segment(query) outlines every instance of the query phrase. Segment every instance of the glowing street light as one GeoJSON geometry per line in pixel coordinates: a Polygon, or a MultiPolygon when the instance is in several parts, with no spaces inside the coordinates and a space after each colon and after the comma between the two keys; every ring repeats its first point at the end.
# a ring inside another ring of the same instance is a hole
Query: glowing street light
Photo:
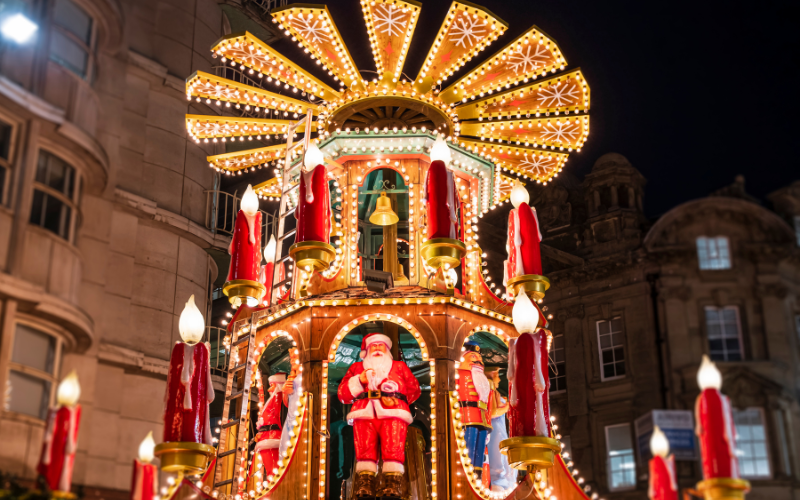
{"type": "Polygon", "coordinates": [[[0,32],[4,38],[12,41],[18,44],[23,44],[29,41],[38,29],[38,25],[32,21],[22,13],[16,13],[5,18],[0,25],[0,32]]]}

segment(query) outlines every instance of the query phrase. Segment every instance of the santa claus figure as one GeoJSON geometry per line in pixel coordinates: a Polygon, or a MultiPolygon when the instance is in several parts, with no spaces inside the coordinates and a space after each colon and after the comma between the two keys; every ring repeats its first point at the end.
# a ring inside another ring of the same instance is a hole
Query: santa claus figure
{"type": "Polygon", "coordinates": [[[390,351],[392,342],[385,334],[373,333],[363,337],[360,356],[364,361],[353,363],[337,388],[341,403],[354,405],[346,418],[353,421],[356,460],[355,477],[353,486],[354,498],[371,498],[376,496],[375,485],[379,459],[383,462],[384,485],[382,491],[376,494],[385,498],[400,498],[402,493],[402,478],[404,471],[406,428],[413,420],[409,407],[421,394],[419,383],[405,363],[393,360],[390,351]]]}
{"type": "Polygon", "coordinates": [[[458,368],[458,395],[462,423],[465,427],[465,439],[469,457],[479,476],[483,463],[488,433],[492,430],[491,418],[495,411],[495,394],[489,381],[484,372],[484,366],[479,345],[472,341],[465,341],[464,346],[464,351],[461,362],[458,368]]]}
{"type": "Polygon", "coordinates": [[[512,312],[514,324],[520,335],[510,344],[508,366],[509,396],[509,437],[529,436],[550,437],[549,400],[548,345],[548,331],[538,326],[541,314],[538,308],[528,297],[522,289],[517,296],[512,312]]]}
{"type": "Polygon", "coordinates": [[[214,399],[214,390],[210,374],[209,355],[209,346],[201,342],[205,329],[205,322],[191,295],[179,320],[179,331],[184,342],[175,343],[170,359],[165,400],[163,442],[190,442],[212,445],[209,417],[209,405],[214,399]]]}
{"type": "Polygon", "coordinates": [[[525,275],[542,275],[542,266],[540,250],[540,243],[542,239],[536,211],[528,205],[529,194],[518,180],[511,194],[511,200],[514,207],[509,214],[507,243],[506,248],[508,256],[504,266],[504,286],[511,279],[525,275]]]}
{"type": "Polygon", "coordinates": [[[455,185],[453,172],[447,168],[451,155],[449,148],[441,137],[436,139],[431,151],[430,157],[432,161],[426,175],[425,181],[423,186],[427,219],[427,239],[442,238],[457,239],[457,212],[458,195],[455,185]]]}
{"type": "Polygon", "coordinates": [[[295,244],[310,241],[329,243],[331,228],[331,219],[330,196],[326,168],[323,162],[323,155],[316,145],[310,144],[304,158],[305,169],[301,171],[298,203],[295,215],[297,222],[297,230],[295,238],[295,244]]]}
{"type": "MultiPolygon", "coordinates": [[[[269,386],[268,390],[269,398],[263,406],[257,424],[256,444],[254,451],[257,455],[253,462],[254,467],[258,462],[258,456],[265,472],[264,480],[268,480],[269,476],[275,474],[278,468],[279,452],[282,430],[282,424],[281,413],[284,406],[284,396],[282,392],[286,379],[286,373],[275,373],[268,378],[269,386]]],[[[260,389],[260,393],[263,394],[263,385],[260,389]]]]}

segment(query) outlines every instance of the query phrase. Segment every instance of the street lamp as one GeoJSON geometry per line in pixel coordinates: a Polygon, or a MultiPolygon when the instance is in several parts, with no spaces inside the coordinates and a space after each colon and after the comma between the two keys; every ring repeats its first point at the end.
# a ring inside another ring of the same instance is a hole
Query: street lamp
{"type": "Polygon", "coordinates": [[[16,13],[4,18],[0,24],[0,32],[3,38],[14,42],[18,44],[25,44],[30,40],[38,29],[38,25],[32,21],[22,13],[16,13]]]}

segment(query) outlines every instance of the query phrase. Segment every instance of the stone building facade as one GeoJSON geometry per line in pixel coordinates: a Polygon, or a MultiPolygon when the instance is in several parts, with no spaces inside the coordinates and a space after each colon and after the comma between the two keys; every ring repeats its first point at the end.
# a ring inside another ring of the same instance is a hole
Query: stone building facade
{"type": "Polygon", "coordinates": [[[211,285],[219,271],[209,252],[224,252],[228,241],[207,225],[207,195],[218,184],[204,157],[219,152],[197,145],[186,136],[184,114],[209,111],[186,101],[184,80],[195,70],[214,71],[209,48],[219,37],[234,30],[249,30],[271,39],[265,12],[247,12],[269,2],[219,2],[215,0],[34,0],[16,3],[39,26],[34,40],[21,46],[3,39],[0,49],[0,387],[9,388],[0,420],[0,471],[33,479],[44,433],[46,408],[55,401],[56,382],[74,368],[81,382],[82,423],[73,484],[91,487],[86,496],[126,497],[138,444],[150,430],[159,435],[166,368],[172,344],[178,337],[178,317],[192,293],[201,310],[210,311],[211,285]]]}
{"type": "MultiPolygon", "coordinates": [[[[695,378],[703,353],[715,360],[724,377],[723,392],[730,396],[739,433],[737,445],[743,474],[754,484],[749,498],[790,499],[800,492],[800,253],[796,223],[800,218],[800,181],[771,195],[774,210],[763,207],[745,192],[743,178],[710,196],[679,205],[651,223],[642,214],[645,178],[621,154],[604,154],[581,183],[567,174],[545,189],[531,191],[543,228],[545,273],[554,283],[545,300],[555,338],[551,360],[552,410],[580,476],[601,498],[643,498],[647,491],[647,458],[639,450],[636,421],[655,409],[692,410],[699,391],[695,378]]],[[[679,460],[677,470],[681,488],[691,487],[702,478],[698,460],[679,460]]],[[[494,229],[481,227],[482,239],[494,229]]]]}

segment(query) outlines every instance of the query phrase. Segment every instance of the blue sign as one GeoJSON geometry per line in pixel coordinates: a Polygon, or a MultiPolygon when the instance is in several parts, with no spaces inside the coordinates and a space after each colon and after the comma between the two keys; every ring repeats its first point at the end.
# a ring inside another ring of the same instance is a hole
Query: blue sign
{"type": "Polygon", "coordinates": [[[635,420],[635,426],[639,455],[645,464],[652,458],[649,442],[655,425],[659,426],[666,436],[669,442],[670,452],[677,460],[697,460],[697,454],[695,441],[693,412],[689,410],[654,410],[635,420]]]}

